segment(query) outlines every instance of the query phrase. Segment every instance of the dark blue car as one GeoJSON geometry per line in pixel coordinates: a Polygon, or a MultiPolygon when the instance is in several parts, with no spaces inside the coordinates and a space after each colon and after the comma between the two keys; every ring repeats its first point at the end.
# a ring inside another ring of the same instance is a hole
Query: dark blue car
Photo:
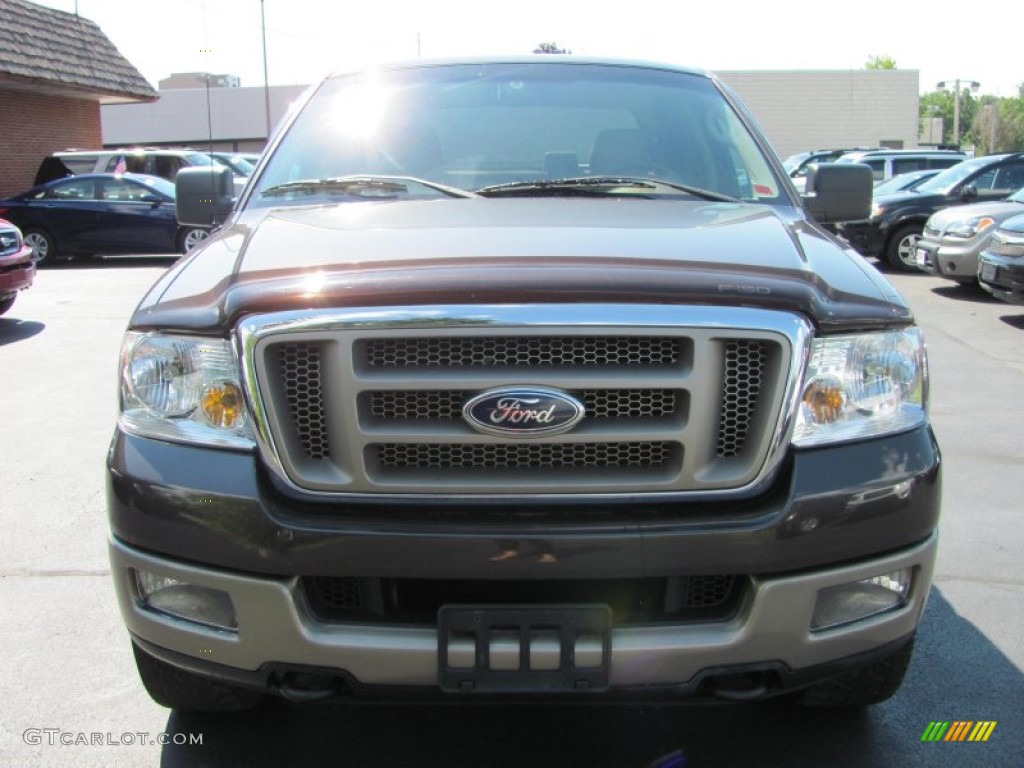
{"type": "Polygon", "coordinates": [[[161,177],[139,174],[83,174],[46,183],[0,202],[0,215],[22,228],[25,243],[31,247],[37,263],[47,264],[76,255],[184,253],[208,235],[208,229],[179,226],[175,214],[175,185],[161,177]]]}

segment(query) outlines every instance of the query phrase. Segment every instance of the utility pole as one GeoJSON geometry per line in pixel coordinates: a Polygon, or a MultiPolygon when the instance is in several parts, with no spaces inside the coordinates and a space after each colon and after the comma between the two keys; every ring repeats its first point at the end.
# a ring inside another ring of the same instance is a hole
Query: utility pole
{"type": "Polygon", "coordinates": [[[268,70],[267,57],[266,34],[264,0],[260,0],[261,20],[262,48],[263,58],[264,80],[265,117],[266,125],[266,139],[269,141],[271,131],[270,102],[268,70]]]}
{"type": "Polygon", "coordinates": [[[977,92],[980,86],[979,82],[971,80],[962,80],[959,78],[951,81],[940,81],[936,87],[940,89],[945,89],[952,85],[954,88],[954,113],[953,144],[959,147],[959,135],[960,137],[959,124],[961,83],[966,87],[970,87],[973,92],[977,92]]]}

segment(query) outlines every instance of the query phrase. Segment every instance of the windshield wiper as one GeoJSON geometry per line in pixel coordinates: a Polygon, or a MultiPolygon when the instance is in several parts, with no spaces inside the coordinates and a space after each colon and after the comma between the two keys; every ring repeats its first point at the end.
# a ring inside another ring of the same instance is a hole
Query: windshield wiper
{"type": "Polygon", "coordinates": [[[549,193],[576,192],[586,193],[591,192],[603,194],[609,191],[625,187],[637,189],[657,189],[657,184],[646,180],[622,177],[604,176],[600,177],[579,177],[544,180],[519,181],[487,186],[476,190],[477,194],[484,196],[519,195],[529,196],[535,193],[545,194],[549,193]]]}
{"type": "Polygon", "coordinates": [[[653,190],[665,187],[710,201],[733,202],[743,202],[737,198],[705,189],[654,178],[623,177],[609,176],[595,176],[593,177],[576,177],[547,180],[537,180],[517,182],[488,186],[476,190],[477,194],[485,196],[516,196],[543,195],[564,193],[583,194],[606,194],[622,188],[653,190]]]}
{"type": "Polygon", "coordinates": [[[478,197],[475,193],[458,188],[410,176],[374,175],[346,175],[348,176],[298,180],[284,183],[268,188],[260,193],[261,197],[272,197],[295,193],[307,193],[334,192],[365,197],[408,195],[409,185],[418,185],[441,193],[449,197],[462,198],[478,197]]]}

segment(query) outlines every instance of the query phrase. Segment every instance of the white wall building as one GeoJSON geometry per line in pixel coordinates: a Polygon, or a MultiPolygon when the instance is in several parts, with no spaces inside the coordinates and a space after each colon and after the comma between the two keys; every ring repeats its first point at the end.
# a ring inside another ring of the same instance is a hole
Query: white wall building
{"type": "Polygon", "coordinates": [[[745,101],[782,157],[810,149],[866,146],[870,147],[913,148],[919,145],[919,72],[915,70],[850,70],[846,71],[723,71],[715,73],[745,101]]]}

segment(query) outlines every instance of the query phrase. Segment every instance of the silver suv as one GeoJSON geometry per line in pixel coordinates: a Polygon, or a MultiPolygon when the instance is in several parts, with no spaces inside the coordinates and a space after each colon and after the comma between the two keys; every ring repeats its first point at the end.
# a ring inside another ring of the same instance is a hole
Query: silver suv
{"type": "Polygon", "coordinates": [[[892,150],[877,150],[850,152],[838,158],[835,163],[860,163],[870,167],[876,184],[897,175],[913,171],[933,169],[945,169],[958,164],[967,158],[966,153],[958,150],[934,150],[930,149],[892,150]]]}
{"type": "Polygon", "coordinates": [[[209,154],[191,149],[164,149],[122,148],[110,150],[70,150],[53,153],[42,161],[36,175],[35,185],[72,175],[91,173],[108,173],[129,172],[159,176],[174,181],[178,171],[185,167],[212,166],[214,161],[209,154]]]}

